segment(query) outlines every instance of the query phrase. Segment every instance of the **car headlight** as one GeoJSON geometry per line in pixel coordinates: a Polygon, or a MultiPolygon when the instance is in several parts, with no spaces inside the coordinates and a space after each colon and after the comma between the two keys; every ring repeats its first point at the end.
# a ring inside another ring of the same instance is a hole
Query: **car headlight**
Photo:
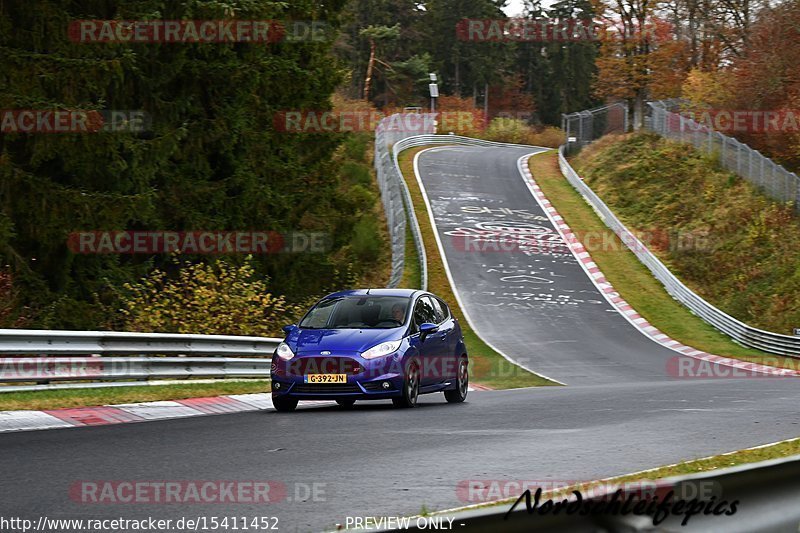
{"type": "Polygon", "coordinates": [[[365,359],[372,359],[392,354],[393,353],[398,350],[403,340],[394,341],[384,342],[373,347],[360,354],[365,359]]]}
{"type": "Polygon", "coordinates": [[[277,354],[281,359],[285,360],[289,360],[293,358],[294,354],[289,346],[285,342],[281,342],[277,349],[277,354]]]}

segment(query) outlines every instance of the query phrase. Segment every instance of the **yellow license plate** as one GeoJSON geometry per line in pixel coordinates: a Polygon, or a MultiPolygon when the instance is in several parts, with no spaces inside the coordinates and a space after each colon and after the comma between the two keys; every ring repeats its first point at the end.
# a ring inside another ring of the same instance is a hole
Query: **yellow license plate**
{"type": "Polygon", "coordinates": [[[347,383],[347,374],[309,374],[304,376],[304,382],[311,384],[334,384],[347,383]]]}

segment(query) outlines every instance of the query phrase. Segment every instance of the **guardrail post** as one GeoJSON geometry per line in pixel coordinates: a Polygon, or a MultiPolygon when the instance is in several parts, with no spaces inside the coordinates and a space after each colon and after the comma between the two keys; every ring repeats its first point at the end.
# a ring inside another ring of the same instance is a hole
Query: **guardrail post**
{"type": "Polygon", "coordinates": [[[622,107],[623,111],[623,123],[624,133],[628,133],[629,129],[629,125],[628,108],[627,104],[623,103],[619,103],[622,107]]]}

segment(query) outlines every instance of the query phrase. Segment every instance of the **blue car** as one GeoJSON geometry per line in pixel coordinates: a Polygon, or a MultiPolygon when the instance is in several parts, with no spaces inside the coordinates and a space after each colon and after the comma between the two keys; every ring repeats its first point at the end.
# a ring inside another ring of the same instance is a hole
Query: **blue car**
{"type": "Polygon", "coordinates": [[[443,392],[447,401],[453,403],[464,402],[468,391],[468,355],[461,329],[446,303],[426,291],[403,289],[367,289],[342,291],[326,296],[311,308],[298,324],[283,327],[286,337],[274,353],[271,370],[273,404],[277,411],[293,411],[299,400],[333,399],[342,407],[349,408],[358,400],[391,399],[397,407],[415,407],[419,394],[443,392]]]}

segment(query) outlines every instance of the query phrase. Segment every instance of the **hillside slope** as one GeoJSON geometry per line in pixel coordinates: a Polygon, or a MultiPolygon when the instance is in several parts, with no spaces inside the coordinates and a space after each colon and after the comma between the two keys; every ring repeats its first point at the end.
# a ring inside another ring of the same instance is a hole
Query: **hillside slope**
{"type": "Polygon", "coordinates": [[[672,270],[679,278],[713,304],[750,325],[790,335],[793,327],[800,326],[800,221],[793,213],[792,207],[778,204],[761,195],[756,188],[720,167],[712,157],[701,155],[685,145],[665,140],[651,133],[603,138],[577,156],[573,164],[582,177],[628,226],[642,235],[644,241],[672,270]]]}

